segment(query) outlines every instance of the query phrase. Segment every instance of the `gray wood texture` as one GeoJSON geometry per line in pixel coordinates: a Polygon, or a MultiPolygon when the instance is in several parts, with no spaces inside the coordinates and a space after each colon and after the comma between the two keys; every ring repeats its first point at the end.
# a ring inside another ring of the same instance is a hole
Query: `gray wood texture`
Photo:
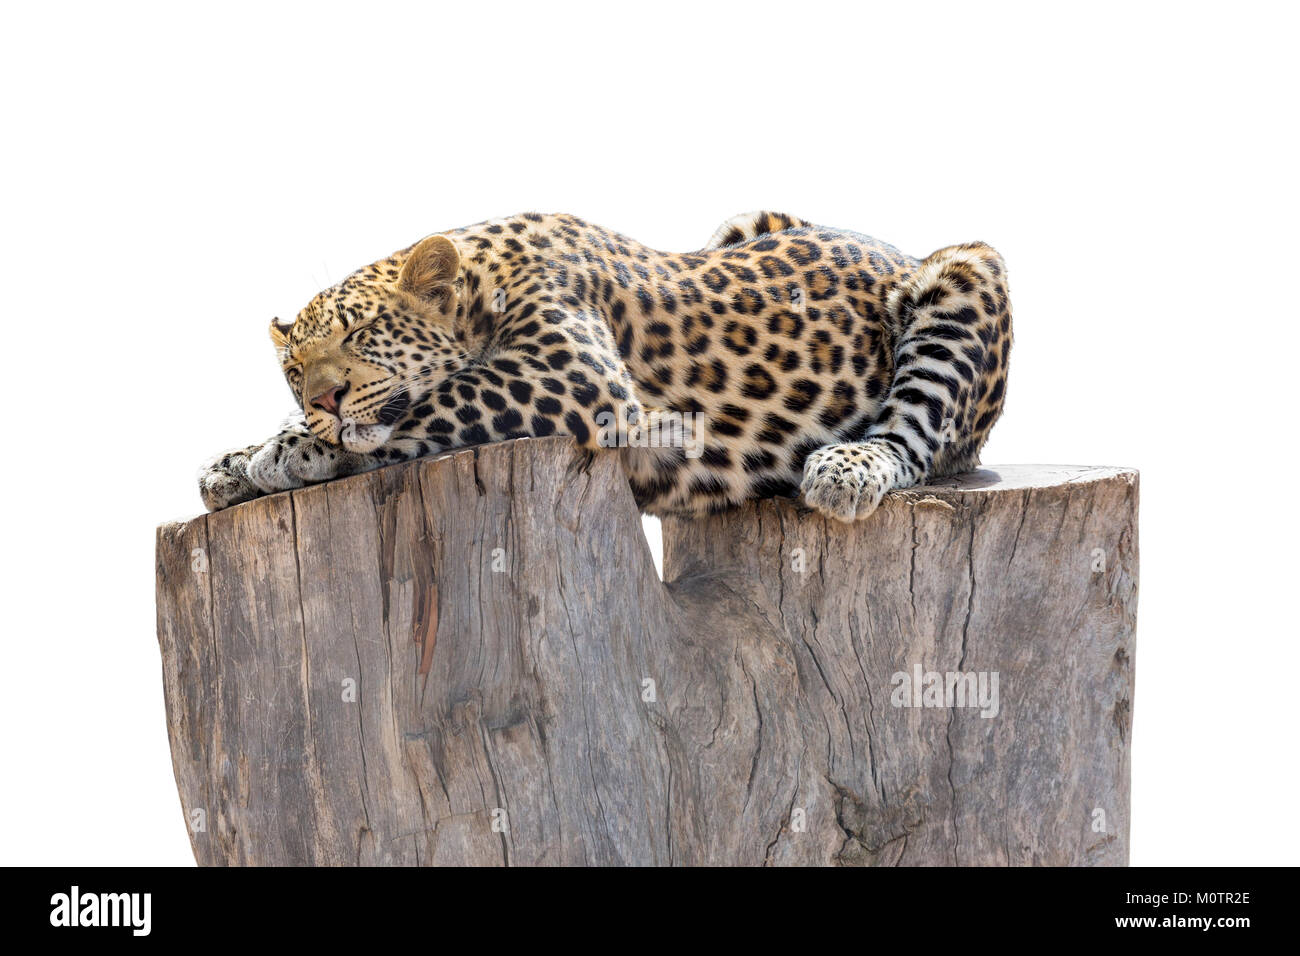
{"type": "Polygon", "coordinates": [[[664,521],[664,582],[660,581],[615,454],[586,455],[561,438],[488,445],[261,499],[157,530],[158,627],[173,764],[195,856],[200,864],[585,865],[1121,865],[1128,862],[1129,782],[1137,579],[1137,473],[1117,468],[1022,466],[989,469],[888,496],[875,516],[851,526],[829,521],[789,500],[766,500],[709,519],[664,521]],[[901,686],[921,668],[975,689],[983,674],[985,701],[939,700],[901,686]]]}

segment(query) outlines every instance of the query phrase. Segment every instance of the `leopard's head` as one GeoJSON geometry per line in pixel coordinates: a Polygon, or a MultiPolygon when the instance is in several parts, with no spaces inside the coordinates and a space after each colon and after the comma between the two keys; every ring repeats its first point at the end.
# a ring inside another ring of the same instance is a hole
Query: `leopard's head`
{"type": "Polygon", "coordinates": [[[469,349],[460,328],[465,315],[460,253],[452,240],[437,234],[351,276],[317,295],[290,324],[273,319],[270,330],[287,380],[305,414],[308,426],[318,438],[356,452],[371,452],[385,444],[408,410],[449,374],[469,362],[469,349]]]}

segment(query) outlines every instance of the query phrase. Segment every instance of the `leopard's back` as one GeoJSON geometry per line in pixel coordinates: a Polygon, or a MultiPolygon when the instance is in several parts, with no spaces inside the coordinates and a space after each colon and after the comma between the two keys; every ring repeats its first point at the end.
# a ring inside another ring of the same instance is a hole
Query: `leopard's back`
{"type": "MultiPolygon", "coordinates": [[[[692,513],[722,508],[752,497],[793,493],[810,450],[861,433],[874,418],[893,378],[893,329],[886,306],[890,292],[918,267],[918,260],[860,233],[814,226],[782,214],[758,213],[729,220],[704,250],[682,254],[664,253],[571,216],[547,216],[518,232],[513,224],[498,225],[506,254],[521,260],[504,284],[530,290],[537,315],[557,306],[593,340],[587,356],[618,362],[647,410],[687,414],[700,430],[682,443],[665,445],[666,427],[643,448],[620,439],[625,466],[639,505],[652,514],[692,513]],[[614,349],[602,349],[590,325],[607,327],[614,349]]],[[[542,332],[540,359],[552,366],[573,347],[568,335],[542,332]]]]}

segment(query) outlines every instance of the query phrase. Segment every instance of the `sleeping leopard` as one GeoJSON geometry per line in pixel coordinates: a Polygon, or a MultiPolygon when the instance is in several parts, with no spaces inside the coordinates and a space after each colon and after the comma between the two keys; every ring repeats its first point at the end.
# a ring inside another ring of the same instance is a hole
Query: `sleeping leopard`
{"type": "Polygon", "coordinates": [[[808,506],[846,523],[870,515],[887,492],[971,468],[1002,409],[1012,332],[1005,266],[998,252],[980,242],[948,246],[921,260],[859,233],[818,226],[786,214],[759,211],[727,220],[700,252],[662,253],[572,215],[528,213],[435,234],[358,271],[315,297],[292,322],[273,321],[269,331],[299,410],[271,439],[215,457],[200,473],[200,494],[209,510],[448,449],[516,438],[567,435],[583,448],[616,452],[640,509],[663,517],[713,513],[753,498],[800,494],[808,506]]]}

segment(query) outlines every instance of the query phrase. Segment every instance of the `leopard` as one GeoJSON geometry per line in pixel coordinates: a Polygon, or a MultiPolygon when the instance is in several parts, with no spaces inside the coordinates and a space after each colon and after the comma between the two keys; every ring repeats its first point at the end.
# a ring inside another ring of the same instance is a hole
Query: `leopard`
{"type": "Polygon", "coordinates": [[[212,512],[263,496],[442,452],[514,439],[565,436],[592,454],[617,454],[638,508],[648,515],[685,518],[715,513],[754,499],[786,497],[839,522],[855,522],[875,513],[885,494],[972,469],[1004,403],[1013,326],[1005,262],[983,241],[947,246],[919,259],[866,235],[767,210],[728,218],[700,251],[664,253],[571,214],[526,213],[436,233],[358,270],[315,296],[292,321],[272,320],[269,334],[297,408],[270,439],[218,455],[203,466],[198,480],[203,504],[212,512]]]}

